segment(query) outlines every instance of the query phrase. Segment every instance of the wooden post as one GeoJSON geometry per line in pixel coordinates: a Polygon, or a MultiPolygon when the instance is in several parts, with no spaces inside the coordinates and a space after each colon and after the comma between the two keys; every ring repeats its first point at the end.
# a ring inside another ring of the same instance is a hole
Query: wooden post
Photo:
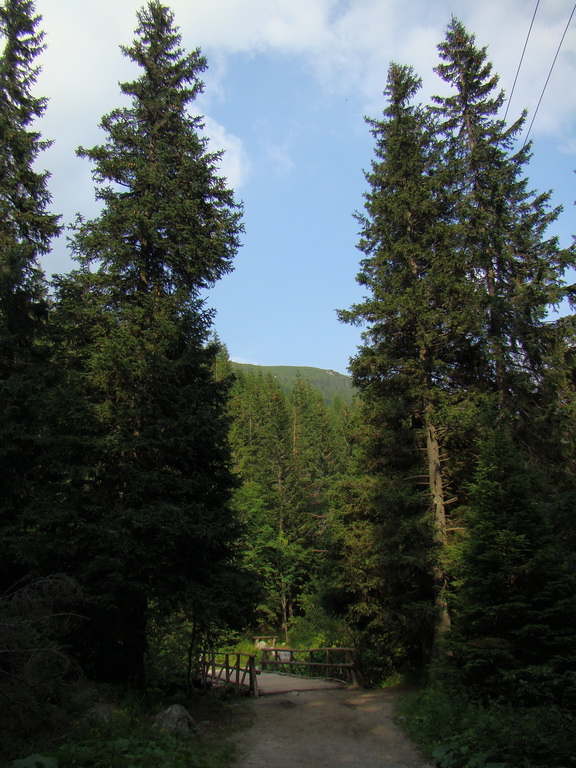
{"type": "Polygon", "coordinates": [[[207,686],[207,677],[206,656],[204,652],[200,656],[200,665],[199,663],[200,671],[200,683],[203,691],[207,686]]]}
{"type": "Polygon", "coordinates": [[[350,674],[352,682],[353,688],[357,689],[361,687],[360,684],[352,651],[348,650],[346,652],[346,661],[351,664],[350,668],[350,674]]]}
{"type": "Polygon", "coordinates": [[[255,656],[249,656],[249,669],[250,689],[252,696],[258,697],[259,693],[258,688],[257,674],[255,660],[255,656]]]}

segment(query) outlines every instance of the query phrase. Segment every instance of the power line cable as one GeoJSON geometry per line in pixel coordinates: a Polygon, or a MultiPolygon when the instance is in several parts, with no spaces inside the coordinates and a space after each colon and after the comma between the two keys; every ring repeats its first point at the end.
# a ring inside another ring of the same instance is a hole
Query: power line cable
{"type": "Polygon", "coordinates": [[[529,40],[533,25],[536,15],[539,6],[540,0],[537,0],[536,5],[526,39],[518,67],[516,73],[514,81],[507,105],[504,117],[504,122],[507,116],[510,105],[514,92],[518,77],[523,61],[527,46],[529,40]]]}
{"type": "Polygon", "coordinates": [[[523,144],[523,147],[527,143],[530,133],[539,109],[543,97],[555,64],[562,45],[566,34],[576,10],[576,3],[573,8],[570,16],[561,39],[549,72],[541,94],[535,111],[523,144]]]}

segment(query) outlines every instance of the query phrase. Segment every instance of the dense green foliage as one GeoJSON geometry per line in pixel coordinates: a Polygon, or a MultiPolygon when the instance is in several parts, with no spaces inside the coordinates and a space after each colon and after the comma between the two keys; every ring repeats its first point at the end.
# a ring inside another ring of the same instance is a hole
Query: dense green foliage
{"type": "MultiPolygon", "coordinates": [[[[434,740],[422,735],[425,743],[437,745],[436,757],[442,767],[573,764],[562,737],[556,751],[539,715],[546,706],[555,708],[556,720],[573,735],[576,612],[573,531],[569,510],[574,491],[574,410],[573,316],[551,321],[548,309],[574,293],[564,281],[566,270],[575,266],[574,249],[563,249],[545,232],[560,212],[549,207],[550,195],[529,192],[525,169],[531,146],[515,147],[525,117],[508,128],[497,114],[505,99],[485,53],[459,21],[453,18],[439,47],[441,63],[435,70],[452,90],[426,107],[412,103],[420,84],[410,68],[390,65],[383,121],[369,120],[376,146],[366,197],[359,248],[364,254],[357,281],[367,289],[366,300],[341,313],[341,320],[363,325],[364,344],[350,365],[362,404],[354,478],[342,503],[341,569],[348,616],[373,656],[383,652],[389,670],[419,671],[429,668],[441,681],[428,693],[434,707],[446,696],[456,701],[453,718],[434,740]],[[536,732],[521,750],[510,729],[515,715],[536,732]]],[[[426,696],[416,710],[432,734],[426,696]]]]}
{"type": "Polygon", "coordinates": [[[57,278],[44,346],[42,375],[28,381],[17,369],[24,360],[30,369],[37,334],[31,320],[47,310],[36,257],[48,249],[49,238],[58,232],[55,218],[46,213],[45,175],[32,173],[30,166],[43,142],[23,130],[32,117],[41,113],[45,102],[27,97],[34,75],[30,62],[41,48],[31,3],[8,2],[1,13],[7,42],[3,60],[4,120],[12,119],[14,140],[6,149],[2,198],[13,242],[3,248],[5,286],[2,295],[3,340],[8,381],[1,391],[7,406],[2,428],[11,433],[5,462],[26,467],[26,476],[13,478],[19,498],[3,500],[3,539],[9,549],[2,563],[7,580],[28,572],[45,577],[61,571],[77,583],[83,598],[72,607],[84,620],[69,627],[68,649],[95,679],[143,685],[149,606],[164,615],[184,604],[197,624],[234,623],[245,605],[235,592],[251,594],[235,553],[239,529],[230,501],[236,482],[232,473],[226,412],[229,382],[214,377],[214,363],[220,347],[209,340],[211,315],[199,294],[230,269],[241,231],[240,209],[215,169],[219,156],[207,151],[200,117],[189,117],[190,105],[202,89],[201,74],[207,64],[198,51],[185,55],[170,10],[154,1],[139,13],[135,42],[122,51],[142,69],[140,79],[120,85],[131,104],[104,117],[105,144],[78,153],[94,162],[102,213],[90,222],[78,215],[71,243],[79,269],[57,278]],[[35,427],[27,433],[28,408],[22,417],[9,399],[27,387],[34,402],[35,427]],[[18,429],[26,434],[25,441],[11,438],[18,429]]]}
{"type": "MultiPolygon", "coordinates": [[[[38,73],[36,60],[43,48],[43,35],[38,29],[39,19],[35,16],[33,3],[28,0],[11,0],[0,7],[0,36],[3,46],[0,56],[0,133],[2,140],[0,151],[0,216],[2,223],[0,230],[0,475],[3,479],[0,505],[0,526],[4,528],[12,523],[20,507],[29,499],[29,474],[35,459],[38,436],[38,399],[44,377],[48,354],[43,340],[47,311],[46,285],[38,260],[50,250],[51,241],[59,232],[58,217],[49,212],[50,196],[47,185],[48,174],[38,170],[42,151],[50,145],[33,128],[33,122],[44,113],[47,100],[34,96],[33,89],[38,73]]],[[[20,574],[12,570],[3,541],[0,562],[0,587],[6,590],[20,574]]]]}
{"type": "Polygon", "coordinates": [[[438,768],[566,768],[574,765],[574,742],[576,734],[576,720],[573,709],[558,706],[551,703],[539,706],[523,707],[513,702],[496,702],[488,707],[470,699],[462,692],[436,683],[422,691],[408,695],[403,704],[404,723],[408,733],[421,747],[438,768]]]}
{"type": "Polygon", "coordinates": [[[197,702],[193,711],[196,720],[207,716],[213,719],[214,733],[202,736],[173,733],[150,725],[150,714],[155,710],[144,705],[142,701],[132,695],[116,698],[108,690],[108,699],[96,688],[89,692],[93,698],[90,711],[84,714],[77,712],[70,731],[58,744],[50,744],[44,749],[8,763],[5,768],[57,768],[103,766],[111,768],[130,768],[135,765],[141,768],[226,768],[235,756],[235,745],[222,738],[217,723],[223,715],[231,719],[231,713],[217,697],[210,701],[197,702]]]}
{"type": "Polygon", "coordinates": [[[330,546],[332,508],[329,492],[345,468],[347,459],[346,435],[349,409],[338,402],[327,408],[320,394],[304,378],[298,378],[287,396],[272,375],[237,374],[230,405],[233,420],[231,438],[235,463],[242,483],[235,496],[235,505],[245,525],[244,554],[246,563],[262,582],[262,597],[257,612],[260,634],[281,629],[285,637],[297,616],[302,616],[306,599],[318,586],[317,581],[326,570],[326,555],[330,546]]]}

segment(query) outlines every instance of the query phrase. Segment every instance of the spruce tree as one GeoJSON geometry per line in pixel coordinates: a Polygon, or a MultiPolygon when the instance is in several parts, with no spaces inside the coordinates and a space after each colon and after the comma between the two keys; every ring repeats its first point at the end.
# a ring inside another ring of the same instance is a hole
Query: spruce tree
{"type": "MultiPolygon", "coordinates": [[[[522,616],[506,608],[507,590],[493,589],[493,604],[482,609],[480,596],[487,585],[510,577],[495,559],[495,571],[490,579],[479,570],[478,550],[473,549],[480,535],[483,541],[503,542],[507,536],[513,550],[517,535],[532,548],[525,556],[527,570],[532,562],[552,562],[549,539],[543,532],[547,527],[538,517],[547,512],[547,524],[570,499],[573,474],[565,418],[572,420],[565,356],[573,326],[573,317],[550,322],[549,309],[574,293],[574,288],[563,281],[567,268],[575,266],[574,249],[560,249],[557,238],[547,236],[547,228],[559,216],[560,208],[550,208],[550,193],[537,194],[529,189],[525,170],[530,157],[530,145],[515,146],[525,119],[524,114],[509,127],[497,115],[505,99],[484,48],[477,48],[474,38],[457,19],[452,19],[439,49],[442,62],[435,70],[452,89],[451,95],[435,99],[435,110],[447,144],[446,163],[453,168],[459,190],[457,212],[459,227],[455,244],[463,263],[477,325],[475,333],[484,371],[479,370],[475,390],[484,392],[484,398],[476,398],[478,415],[472,437],[481,433],[488,414],[512,443],[507,449],[493,447],[503,471],[500,482],[512,497],[527,472],[531,477],[531,500],[515,499],[517,518],[504,513],[511,503],[496,493],[473,493],[469,503],[474,510],[481,499],[479,517],[472,516],[469,542],[462,565],[464,593],[484,616],[484,628],[476,623],[477,641],[491,630],[486,616],[506,612],[511,634],[529,634],[530,617],[540,613],[541,632],[553,633],[550,615],[542,610],[542,598],[563,600],[562,579],[531,584],[521,598],[527,602],[522,616]],[[496,403],[499,416],[495,417],[492,403],[496,403]]],[[[474,610],[455,614],[455,636],[474,641],[470,623],[465,622],[474,610]]],[[[548,653],[541,642],[534,640],[533,660],[539,655],[543,661],[548,653]]],[[[485,465],[468,463],[469,469],[486,480],[485,465]]],[[[555,557],[559,561],[565,557],[565,546],[559,545],[555,557]]],[[[466,490],[461,485],[460,504],[464,503],[466,490]]],[[[515,664],[522,654],[514,651],[515,664]]]]}
{"type": "MultiPolygon", "coordinates": [[[[503,99],[485,52],[454,18],[439,49],[442,61],[436,72],[456,90],[427,109],[409,105],[420,84],[409,68],[390,65],[384,121],[370,121],[376,141],[376,159],[369,174],[360,250],[365,254],[357,281],[370,291],[365,301],[340,314],[343,321],[366,325],[363,344],[350,367],[362,395],[366,425],[358,470],[366,474],[363,535],[379,541],[372,532],[378,524],[384,539],[365,582],[381,593],[363,605],[373,604],[372,617],[378,617],[377,606],[394,605],[399,626],[406,628],[411,599],[401,585],[410,583],[408,573],[401,579],[399,555],[419,568],[421,585],[429,584],[432,568],[439,633],[450,621],[442,592],[450,582],[445,560],[450,531],[463,530],[469,479],[476,460],[474,442],[483,421],[496,405],[529,462],[535,459],[539,437],[530,433],[531,421],[547,402],[548,413],[554,411],[550,365],[563,347],[561,323],[546,323],[547,310],[574,290],[563,282],[564,271],[575,262],[573,251],[560,249],[556,238],[546,237],[546,230],[560,212],[549,207],[549,194],[530,193],[523,170],[530,156],[529,147],[514,149],[524,117],[508,128],[496,116],[503,99]],[[411,530],[403,540],[401,521],[433,521],[434,535],[427,544],[411,530]]],[[[392,627],[385,610],[380,614],[382,626],[392,627]]],[[[406,648],[415,637],[413,628],[405,633],[406,648]]],[[[545,481],[538,490],[542,497],[547,493],[545,481]]]]}
{"type": "Polygon", "coordinates": [[[458,588],[454,600],[454,629],[449,638],[450,664],[456,668],[470,695],[484,699],[504,697],[522,704],[562,703],[564,694],[570,698],[576,628],[575,581],[558,553],[544,506],[539,500],[533,475],[527,471],[522,454],[514,444],[514,435],[504,421],[496,416],[485,426],[477,441],[478,461],[469,491],[469,508],[466,515],[467,534],[461,550],[457,571],[458,588]]]}
{"type": "MultiPolygon", "coordinates": [[[[45,282],[38,259],[49,252],[52,238],[59,234],[58,217],[49,212],[51,197],[47,186],[48,174],[37,169],[41,152],[49,146],[33,128],[33,122],[45,112],[46,99],[36,96],[33,91],[39,69],[35,63],[44,48],[43,33],[39,31],[40,17],[36,15],[32,0],[6,0],[0,8],[0,41],[3,46],[0,61],[0,214],[2,222],[0,229],[0,416],[1,426],[0,473],[2,477],[2,528],[13,523],[28,495],[29,477],[35,462],[39,412],[37,402],[41,391],[48,358],[41,340],[48,310],[45,282]]],[[[13,562],[2,557],[2,567],[8,567],[7,580],[18,577],[13,562]]]]}
{"type": "Polygon", "coordinates": [[[78,152],[95,164],[96,195],[103,203],[102,213],[94,220],[77,219],[71,243],[80,268],[57,281],[54,338],[63,384],[51,393],[52,454],[46,470],[52,515],[44,519],[40,507],[29,511],[35,567],[48,570],[56,560],[81,583],[87,596],[85,635],[75,640],[89,670],[99,678],[143,685],[148,605],[152,600],[161,612],[187,601],[193,621],[202,616],[212,623],[234,615],[234,543],[239,530],[229,504],[234,482],[230,465],[227,411],[228,380],[214,377],[219,346],[209,340],[212,315],[204,306],[201,292],[230,270],[241,232],[240,209],[217,170],[219,155],[208,152],[200,117],[190,117],[188,110],[203,88],[200,77],[207,64],[198,50],[188,54],[181,49],[179,33],[169,8],[154,0],[139,12],[136,39],[122,53],[141,68],[140,78],[120,85],[130,104],[105,116],[101,125],[107,137],[105,144],[78,152]]]}
{"type": "Polygon", "coordinates": [[[445,39],[438,47],[442,62],[435,70],[452,89],[451,95],[435,98],[435,110],[447,143],[446,162],[453,166],[458,185],[458,246],[472,294],[470,307],[478,318],[476,331],[488,382],[497,393],[502,407],[519,410],[519,398],[533,393],[542,377],[544,360],[549,346],[548,311],[552,305],[557,305],[573,290],[562,280],[567,268],[574,265],[574,250],[558,248],[558,237],[547,237],[546,229],[559,216],[560,208],[550,208],[550,193],[535,193],[529,189],[525,169],[531,155],[530,144],[515,146],[525,121],[525,113],[509,127],[497,115],[505,100],[484,48],[477,48],[474,38],[456,18],[448,26],[445,39]]]}
{"type": "Polygon", "coordinates": [[[0,126],[3,139],[0,153],[2,194],[0,200],[2,223],[0,250],[1,267],[0,274],[1,327],[0,368],[2,379],[8,379],[20,362],[27,362],[30,347],[46,312],[46,287],[38,259],[49,252],[52,238],[59,234],[58,217],[48,211],[51,199],[47,186],[48,173],[39,171],[34,166],[41,152],[50,146],[51,142],[42,140],[39,133],[32,129],[32,123],[44,114],[47,100],[33,95],[33,89],[38,73],[35,61],[44,48],[43,33],[38,31],[40,17],[35,15],[33,2],[29,0],[7,0],[0,9],[0,33],[4,45],[0,61],[0,126]]]}
{"type": "MultiPolygon", "coordinates": [[[[452,250],[454,205],[451,178],[442,165],[441,146],[429,111],[411,103],[421,85],[411,68],[391,64],[385,94],[389,102],[382,121],[369,120],[376,144],[376,158],[366,176],[370,189],[366,195],[365,214],[357,216],[362,227],[359,249],[365,254],[357,280],[370,293],[363,302],[339,313],[342,321],[365,325],[362,347],[350,363],[354,382],[360,390],[367,425],[359,470],[372,477],[362,530],[377,527],[377,555],[372,557],[375,571],[367,580],[372,583],[372,601],[383,613],[377,623],[388,627],[390,649],[403,645],[409,664],[421,664],[430,649],[431,626],[435,623],[438,634],[449,625],[443,592],[445,578],[439,556],[446,543],[446,478],[442,463],[441,437],[445,415],[462,389],[473,355],[466,303],[466,289],[457,253],[452,250]],[[434,591],[438,620],[432,623],[431,597],[434,591]]],[[[353,558],[354,544],[346,544],[353,558]]]]}

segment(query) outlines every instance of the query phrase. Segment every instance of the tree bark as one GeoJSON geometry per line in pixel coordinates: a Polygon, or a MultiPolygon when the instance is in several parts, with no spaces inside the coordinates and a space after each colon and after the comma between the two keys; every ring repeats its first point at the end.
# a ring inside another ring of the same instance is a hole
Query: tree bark
{"type": "Polygon", "coordinates": [[[441,557],[446,545],[447,538],[446,527],[446,513],[441,462],[441,451],[436,426],[432,419],[431,406],[429,406],[425,414],[426,448],[428,467],[429,488],[432,498],[434,521],[434,539],[438,547],[439,551],[434,570],[434,599],[438,614],[435,626],[433,655],[438,656],[438,642],[441,637],[450,627],[450,618],[445,596],[446,574],[441,561],[441,557]]]}

